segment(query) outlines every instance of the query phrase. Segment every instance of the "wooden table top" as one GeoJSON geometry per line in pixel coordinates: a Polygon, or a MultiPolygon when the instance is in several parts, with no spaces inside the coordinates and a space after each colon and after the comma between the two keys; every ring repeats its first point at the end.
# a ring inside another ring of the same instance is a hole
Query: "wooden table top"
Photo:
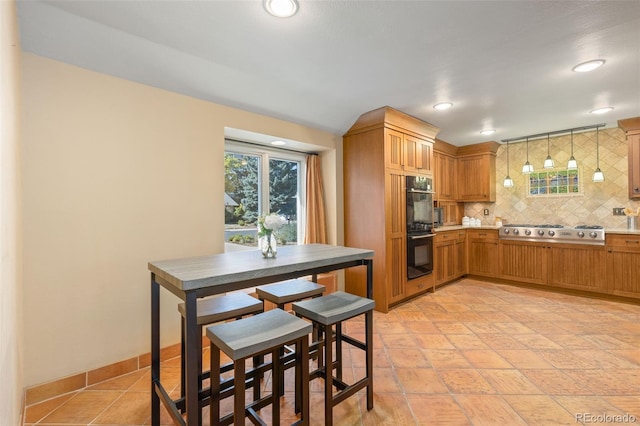
{"type": "Polygon", "coordinates": [[[183,291],[197,290],[203,288],[220,285],[298,272],[303,272],[311,269],[372,258],[374,254],[373,250],[346,247],[322,244],[310,244],[306,245],[294,245],[279,247],[277,258],[264,258],[259,250],[238,251],[213,255],[180,259],[149,262],[148,269],[165,282],[183,291]]]}

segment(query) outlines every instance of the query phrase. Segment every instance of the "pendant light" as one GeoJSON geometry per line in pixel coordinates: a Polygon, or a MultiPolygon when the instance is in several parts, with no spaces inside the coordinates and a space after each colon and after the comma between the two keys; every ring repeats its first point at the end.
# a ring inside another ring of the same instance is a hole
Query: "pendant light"
{"type": "Polygon", "coordinates": [[[551,169],[555,167],[554,160],[551,158],[550,153],[550,143],[549,134],[547,134],[547,139],[548,155],[545,160],[544,163],[543,167],[549,169],[551,169]]]}
{"type": "Polygon", "coordinates": [[[573,129],[571,132],[571,156],[567,164],[567,169],[570,170],[577,170],[578,167],[577,162],[573,154],[573,129]]]}
{"type": "Polygon", "coordinates": [[[522,169],[522,173],[525,174],[529,174],[533,172],[535,170],[529,161],[528,156],[528,136],[526,139],[526,161],[522,169]]]}
{"type": "Polygon", "coordinates": [[[597,166],[592,178],[593,182],[603,182],[605,178],[603,173],[599,167],[599,134],[598,129],[600,129],[596,127],[596,142],[597,166]]]}
{"type": "Polygon", "coordinates": [[[509,142],[507,142],[507,174],[505,178],[504,179],[503,186],[506,188],[510,188],[514,186],[513,180],[510,178],[509,173],[509,142]]]}

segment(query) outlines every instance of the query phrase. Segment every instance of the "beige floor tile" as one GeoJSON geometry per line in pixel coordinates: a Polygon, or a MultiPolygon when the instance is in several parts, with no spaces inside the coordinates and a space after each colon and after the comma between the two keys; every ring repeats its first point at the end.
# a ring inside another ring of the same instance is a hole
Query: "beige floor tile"
{"type": "Polygon", "coordinates": [[[35,423],[50,413],[64,403],[77,394],[77,392],[73,392],[67,394],[38,403],[27,407],[24,419],[25,423],[35,423]]]}
{"type": "Polygon", "coordinates": [[[496,393],[489,383],[488,383],[476,369],[452,369],[450,370],[443,370],[439,372],[443,382],[445,383],[452,393],[463,394],[492,394],[496,393]]]}
{"type": "Polygon", "coordinates": [[[414,420],[413,415],[407,403],[405,395],[401,394],[394,394],[380,393],[376,392],[374,395],[374,409],[367,412],[367,407],[366,396],[360,396],[359,400],[360,408],[362,415],[362,424],[359,419],[354,419],[353,423],[343,423],[343,419],[338,417],[334,417],[334,424],[339,425],[345,424],[358,425],[409,425],[414,424],[414,420]]]}
{"type": "Polygon", "coordinates": [[[41,421],[44,423],[76,423],[80,424],[84,423],[88,424],[99,414],[113,403],[118,398],[124,393],[120,391],[84,391],[78,393],[52,412],[41,421]]]}
{"type": "Polygon", "coordinates": [[[552,398],[546,395],[505,395],[504,398],[526,423],[530,425],[546,425],[550,426],[571,425],[576,424],[576,419],[574,415],[559,404],[552,398]]]}
{"type": "Polygon", "coordinates": [[[417,393],[440,394],[448,393],[448,389],[440,379],[440,378],[435,370],[428,368],[401,368],[395,370],[396,375],[405,393],[417,393]]]}
{"type": "Polygon", "coordinates": [[[517,369],[483,369],[478,371],[496,391],[498,393],[505,395],[520,395],[541,394],[541,391],[517,369]]]}
{"type": "Polygon", "coordinates": [[[439,370],[442,369],[452,369],[471,368],[471,365],[467,359],[457,350],[452,350],[424,349],[423,352],[433,367],[439,370]]]}
{"type": "Polygon", "coordinates": [[[527,424],[500,395],[457,395],[456,398],[458,403],[467,415],[473,425],[480,426],[493,426],[504,425],[515,426],[527,424]]]}
{"type": "Polygon", "coordinates": [[[388,349],[387,352],[392,364],[396,368],[421,368],[430,366],[429,362],[420,349],[388,349]]]}
{"type": "Polygon", "coordinates": [[[499,350],[498,348],[497,352],[511,364],[517,368],[526,370],[529,369],[551,369],[555,368],[541,357],[538,353],[530,349],[514,350],[499,350]]]}
{"type": "Polygon", "coordinates": [[[492,350],[463,350],[461,352],[469,361],[472,366],[476,368],[512,368],[511,364],[502,357],[496,352],[492,350]]]}
{"type": "Polygon", "coordinates": [[[449,341],[458,349],[486,349],[488,348],[487,344],[482,341],[479,337],[473,334],[447,334],[446,336],[449,341]]]}
{"type": "Polygon", "coordinates": [[[454,398],[450,395],[407,395],[407,400],[416,420],[416,424],[420,425],[439,426],[465,426],[471,424],[465,413],[454,398]]]}

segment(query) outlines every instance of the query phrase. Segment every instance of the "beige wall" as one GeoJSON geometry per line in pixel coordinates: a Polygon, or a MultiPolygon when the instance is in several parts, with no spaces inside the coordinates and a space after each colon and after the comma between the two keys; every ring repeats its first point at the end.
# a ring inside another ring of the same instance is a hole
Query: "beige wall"
{"type": "MultiPolygon", "coordinates": [[[[592,183],[592,176],[596,166],[596,131],[590,131],[574,135],[574,155],[578,162],[580,176],[584,184],[583,193],[577,196],[528,197],[526,193],[526,180],[521,171],[526,158],[526,143],[509,144],[510,176],[514,181],[514,188],[504,188],[503,181],[507,171],[506,144],[500,147],[497,154],[496,169],[496,203],[465,203],[465,215],[480,219],[486,224],[493,224],[496,216],[500,216],[508,223],[555,223],[571,226],[582,224],[593,225],[601,225],[607,228],[626,228],[626,216],[613,216],[612,211],[613,207],[640,207],[640,201],[631,202],[628,197],[628,150],[624,132],[616,127],[599,131],[599,147],[600,167],[605,175],[605,181],[600,183],[592,183]],[[483,208],[489,208],[490,216],[483,216],[483,208]]],[[[571,135],[550,138],[550,153],[557,167],[565,166],[571,154],[571,135]]],[[[543,164],[547,154],[547,138],[529,142],[529,161],[534,165],[535,171],[543,171],[543,164]]]]}
{"type": "Polygon", "coordinates": [[[20,206],[19,135],[19,88],[20,54],[15,5],[15,1],[0,1],[0,94],[0,176],[0,380],[0,425],[19,425],[21,412],[23,379],[22,364],[22,292],[20,243],[21,245],[20,206]]]}
{"type": "MultiPolygon", "coordinates": [[[[148,261],[223,252],[223,175],[224,127],[230,127],[305,142],[324,150],[323,159],[332,243],[336,241],[336,212],[335,149],[339,137],[298,125],[210,103],[93,72],[25,53],[23,57],[23,134],[25,293],[25,383],[27,387],[119,361],[149,351],[150,343],[148,261]]],[[[165,346],[179,341],[177,299],[164,290],[161,297],[162,325],[161,345],[165,346]]]]}

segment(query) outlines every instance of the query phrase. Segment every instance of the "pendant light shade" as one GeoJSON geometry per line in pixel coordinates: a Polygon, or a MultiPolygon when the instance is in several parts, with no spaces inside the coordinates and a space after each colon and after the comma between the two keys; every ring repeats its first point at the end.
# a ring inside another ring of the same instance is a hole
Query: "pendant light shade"
{"type": "Polygon", "coordinates": [[[525,174],[529,174],[533,172],[535,170],[529,161],[528,156],[528,137],[526,140],[526,161],[524,165],[523,164],[522,173],[525,174]]]}
{"type": "Polygon", "coordinates": [[[599,132],[597,127],[596,129],[596,142],[597,166],[592,178],[593,182],[602,182],[605,180],[604,175],[600,168],[599,167],[599,132]]]}
{"type": "Polygon", "coordinates": [[[554,162],[550,155],[550,145],[549,134],[547,134],[548,155],[545,160],[544,163],[543,167],[546,168],[554,168],[555,166],[554,162]]]}
{"type": "Polygon", "coordinates": [[[503,186],[506,188],[510,188],[514,186],[513,180],[510,178],[509,171],[509,142],[507,142],[507,173],[505,177],[503,182],[503,186]]]}
{"type": "Polygon", "coordinates": [[[571,131],[571,156],[567,164],[567,169],[570,170],[577,170],[578,166],[577,161],[575,158],[573,154],[573,131],[571,131]]]}

